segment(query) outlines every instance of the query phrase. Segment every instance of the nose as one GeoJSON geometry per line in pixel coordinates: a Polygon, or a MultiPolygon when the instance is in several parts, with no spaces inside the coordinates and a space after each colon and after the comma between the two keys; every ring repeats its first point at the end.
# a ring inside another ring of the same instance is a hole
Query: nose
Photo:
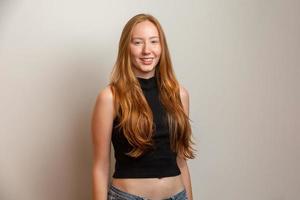
{"type": "Polygon", "coordinates": [[[145,54],[149,54],[150,52],[150,46],[149,48],[150,45],[146,43],[145,44],[143,48],[143,53],[145,54]]]}

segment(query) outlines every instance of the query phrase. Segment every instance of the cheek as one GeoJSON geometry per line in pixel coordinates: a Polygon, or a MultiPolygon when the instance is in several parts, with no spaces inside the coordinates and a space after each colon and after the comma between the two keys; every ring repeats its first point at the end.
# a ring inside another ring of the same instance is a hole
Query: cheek
{"type": "Polygon", "coordinates": [[[155,54],[158,56],[162,55],[161,54],[161,52],[162,50],[160,45],[155,48],[154,49],[155,54]]]}
{"type": "Polygon", "coordinates": [[[156,56],[159,57],[161,56],[161,48],[157,48],[155,51],[156,56]]]}
{"type": "Polygon", "coordinates": [[[135,58],[138,57],[139,57],[139,51],[135,50],[137,49],[132,49],[131,52],[131,57],[135,58]]]}
{"type": "Polygon", "coordinates": [[[130,46],[130,53],[132,57],[138,57],[140,53],[140,49],[136,47],[132,46],[130,46]]]}

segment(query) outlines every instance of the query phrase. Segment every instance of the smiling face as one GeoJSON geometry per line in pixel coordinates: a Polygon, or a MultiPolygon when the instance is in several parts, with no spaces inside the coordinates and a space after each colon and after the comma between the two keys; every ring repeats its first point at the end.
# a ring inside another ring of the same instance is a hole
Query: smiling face
{"type": "Polygon", "coordinates": [[[154,76],[156,66],[160,59],[161,53],[161,45],[158,31],[156,27],[152,22],[148,21],[144,21],[135,25],[132,31],[131,39],[130,44],[130,53],[132,65],[132,69],[134,73],[137,77],[148,78],[154,76]]]}

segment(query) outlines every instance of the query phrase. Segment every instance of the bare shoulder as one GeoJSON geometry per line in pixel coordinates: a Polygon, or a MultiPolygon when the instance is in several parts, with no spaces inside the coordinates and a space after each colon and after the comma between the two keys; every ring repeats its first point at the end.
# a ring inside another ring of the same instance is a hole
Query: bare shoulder
{"type": "Polygon", "coordinates": [[[184,110],[187,115],[189,115],[189,93],[188,91],[184,86],[180,85],[180,95],[181,101],[183,105],[184,110]]]}
{"type": "Polygon", "coordinates": [[[189,93],[187,89],[182,85],[180,85],[180,94],[181,100],[184,100],[182,101],[187,100],[189,99],[189,93]]]}
{"type": "Polygon", "coordinates": [[[97,97],[97,100],[99,100],[107,102],[113,101],[113,96],[111,86],[107,85],[109,86],[106,86],[103,90],[102,89],[99,93],[97,97]]]}
{"type": "Polygon", "coordinates": [[[100,91],[97,97],[95,106],[94,111],[96,113],[103,111],[102,112],[106,111],[105,112],[107,117],[114,118],[114,108],[113,103],[114,105],[114,99],[111,87],[110,84],[100,91]]]}

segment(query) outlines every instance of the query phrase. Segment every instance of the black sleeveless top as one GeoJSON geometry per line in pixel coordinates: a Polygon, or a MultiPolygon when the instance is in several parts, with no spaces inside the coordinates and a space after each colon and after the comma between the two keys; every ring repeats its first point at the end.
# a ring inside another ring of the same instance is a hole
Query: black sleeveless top
{"type": "Polygon", "coordinates": [[[116,161],[115,166],[115,170],[113,176],[115,178],[159,178],[179,175],[180,171],[177,165],[176,158],[177,154],[171,151],[170,146],[170,136],[167,123],[165,110],[159,100],[156,78],[155,76],[148,79],[137,77],[147,101],[152,111],[155,125],[155,132],[153,137],[155,148],[149,151],[137,158],[133,158],[124,154],[127,153],[133,148],[128,142],[123,133],[116,126],[119,122],[117,117],[114,119],[112,135],[112,141],[115,153],[114,153],[116,161]]]}

